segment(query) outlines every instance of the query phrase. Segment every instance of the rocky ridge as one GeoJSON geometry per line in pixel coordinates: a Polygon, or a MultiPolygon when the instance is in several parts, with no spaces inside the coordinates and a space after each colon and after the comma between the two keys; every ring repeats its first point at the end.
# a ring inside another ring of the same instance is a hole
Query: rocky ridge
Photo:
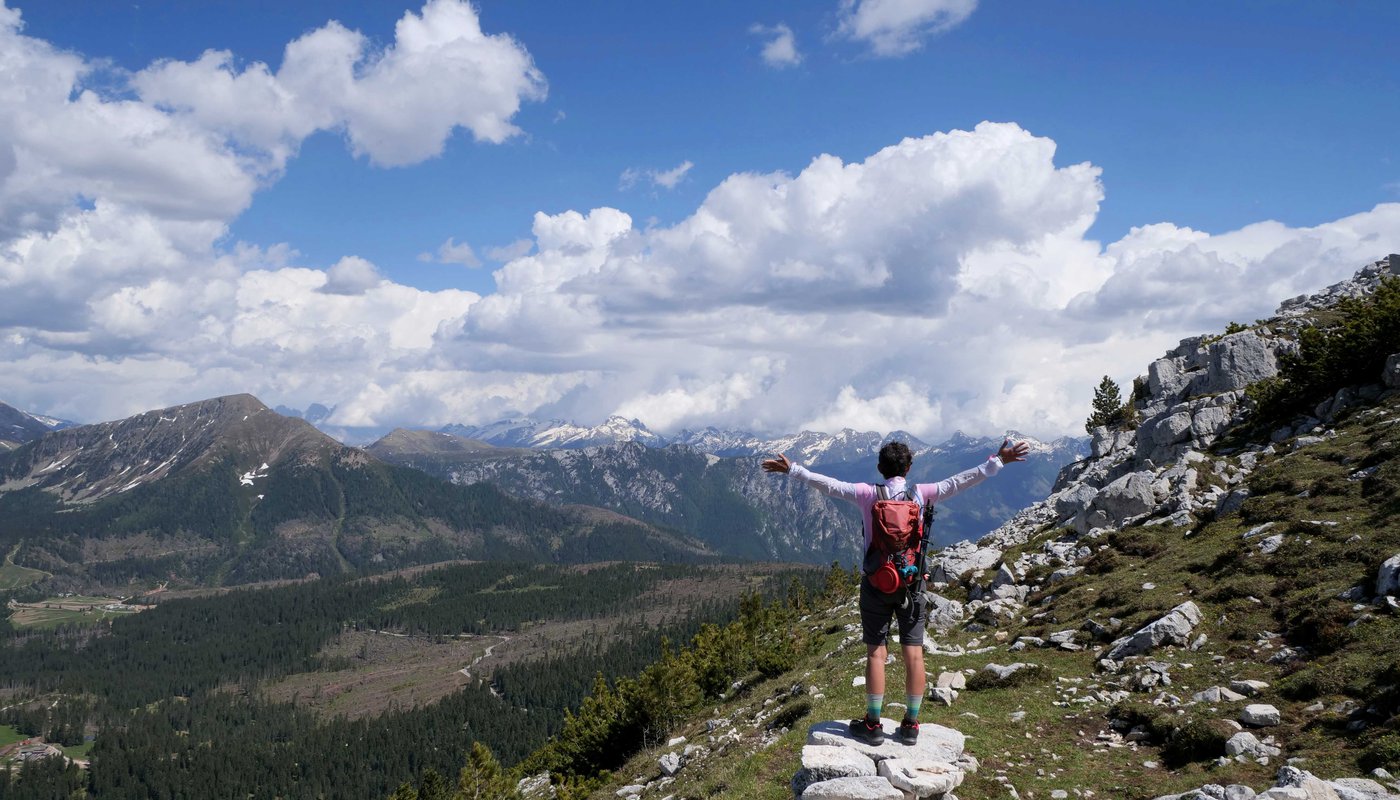
{"type": "Polygon", "coordinates": [[[1352,280],[1341,282],[1320,293],[1286,301],[1274,317],[1253,328],[1227,335],[1191,337],[1148,366],[1148,373],[1136,382],[1143,389],[1131,399],[1142,421],[1132,430],[1095,429],[1091,438],[1091,455],[1063,469],[1049,498],[1028,507],[976,544],[946,550],[940,563],[944,583],[971,568],[984,569],[999,562],[1003,551],[1024,544],[1047,525],[1063,525],[1075,533],[1048,545],[1042,553],[1026,554],[1008,568],[1010,574],[1023,574],[1032,567],[1053,565],[1070,570],[1092,550],[1077,542],[1137,523],[1187,528],[1202,513],[1222,514],[1238,509],[1250,492],[1242,486],[1260,460],[1288,449],[1302,448],[1332,434],[1328,425],[1349,408],[1373,401],[1400,387],[1400,379],[1390,367],[1374,384],[1343,388],[1308,415],[1274,431],[1269,443],[1252,443],[1228,452],[1210,453],[1222,435],[1245,422],[1249,411],[1244,391],[1252,383],[1278,375],[1280,355],[1294,352],[1303,314],[1329,308],[1342,298],[1363,296],[1387,276],[1400,275],[1400,256],[1391,256],[1360,270],[1352,280]]]}
{"type": "Polygon", "coordinates": [[[276,414],[251,395],[240,394],[156,410],[117,421],[74,427],[52,432],[8,462],[0,479],[0,493],[36,486],[66,502],[86,503],[118,495],[186,469],[230,457],[243,472],[254,474],[279,460],[284,453],[300,453],[302,457],[313,457],[344,448],[306,423],[276,414]]]}

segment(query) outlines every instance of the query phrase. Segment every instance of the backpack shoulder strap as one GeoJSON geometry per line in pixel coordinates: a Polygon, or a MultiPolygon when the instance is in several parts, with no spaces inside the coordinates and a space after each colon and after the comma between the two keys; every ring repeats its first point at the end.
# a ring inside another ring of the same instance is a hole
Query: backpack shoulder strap
{"type": "Polygon", "coordinates": [[[882,484],[875,484],[877,501],[889,500],[889,492],[886,484],[880,483],[882,484]]]}

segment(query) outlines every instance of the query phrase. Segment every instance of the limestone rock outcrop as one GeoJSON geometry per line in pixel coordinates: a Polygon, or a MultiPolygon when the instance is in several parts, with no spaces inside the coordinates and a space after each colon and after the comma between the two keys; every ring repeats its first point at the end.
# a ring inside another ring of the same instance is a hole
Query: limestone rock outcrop
{"type": "Polygon", "coordinates": [[[803,768],[793,777],[792,786],[795,796],[803,799],[822,798],[829,800],[864,800],[868,798],[941,798],[962,783],[971,760],[964,756],[965,737],[954,729],[931,723],[922,724],[916,744],[904,746],[893,738],[899,723],[889,719],[881,719],[886,740],[877,746],[851,738],[845,722],[829,721],[811,725],[802,756],[803,768]]]}

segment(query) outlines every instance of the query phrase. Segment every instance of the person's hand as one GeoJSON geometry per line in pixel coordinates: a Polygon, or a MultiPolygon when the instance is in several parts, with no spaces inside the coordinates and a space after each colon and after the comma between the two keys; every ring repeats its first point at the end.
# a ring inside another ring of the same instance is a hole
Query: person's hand
{"type": "Polygon", "coordinates": [[[782,454],[778,454],[776,458],[765,460],[761,463],[762,468],[765,472],[776,473],[788,473],[792,465],[788,458],[782,454]]]}
{"type": "Polygon", "coordinates": [[[1025,442],[1010,443],[1009,439],[1005,439],[1002,444],[997,454],[1003,464],[1008,464],[1018,462],[1025,461],[1030,449],[1029,444],[1025,442]]]}

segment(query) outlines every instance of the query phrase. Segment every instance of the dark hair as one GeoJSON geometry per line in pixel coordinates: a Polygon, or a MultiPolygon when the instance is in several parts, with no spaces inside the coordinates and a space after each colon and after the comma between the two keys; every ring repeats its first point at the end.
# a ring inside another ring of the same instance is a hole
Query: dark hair
{"type": "Polygon", "coordinates": [[[888,479],[899,476],[906,476],[912,464],[913,456],[909,448],[904,442],[896,441],[891,441],[881,447],[878,458],[878,469],[882,476],[888,479]]]}

